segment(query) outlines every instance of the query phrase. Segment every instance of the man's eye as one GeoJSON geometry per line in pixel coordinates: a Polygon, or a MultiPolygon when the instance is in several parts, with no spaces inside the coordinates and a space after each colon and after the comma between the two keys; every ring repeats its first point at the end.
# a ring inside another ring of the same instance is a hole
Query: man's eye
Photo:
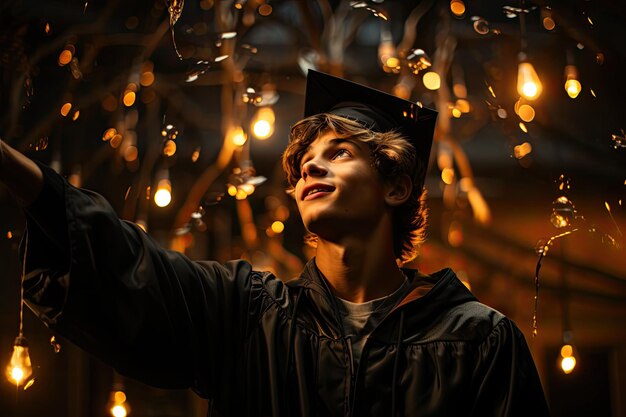
{"type": "Polygon", "coordinates": [[[334,156],[333,159],[341,158],[346,156],[350,156],[350,152],[348,150],[344,149],[341,149],[337,151],[334,156]]]}

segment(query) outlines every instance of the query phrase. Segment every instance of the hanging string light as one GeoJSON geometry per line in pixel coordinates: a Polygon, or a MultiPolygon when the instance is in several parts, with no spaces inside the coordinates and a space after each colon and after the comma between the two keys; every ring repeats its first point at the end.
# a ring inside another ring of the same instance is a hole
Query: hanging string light
{"type": "Polygon", "coordinates": [[[155,204],[159,207],[165,207],[169,205],[171,201],[172,197],[171,193],[172,189],[171,184],[169,177],[169,173],[166,169],[161,171],[157,177],[157,188],[154,197],[155,204]]]}
{"type": "Polygon", "coordinates": [[[115,373],[114,374],[114,380],[113,387],[110,393],[109,401],[107,406],[110,417],[127,417],[130,413],[131,409],[129,404],[127,400],[127,396],[124,390],[124,386],[122,381],[122,377],[115,373]]]}
{"type": "Polygon", "coordinates": [[[541,95],[543,87],[541,82],[533,65],[528,60],[527,56],[523,51],[519,55],[518,73],[517,82],[517,90],[520,95],[526,99],[531,101],[536,99],[541,95]]]}
{"type": "Polygon", "coordinates": [[[378,49],[378,55],[384,71],[387,72],[392,72],[396,73],[400,71],[400,61],[397,55],[391,32],[387,26],[381,32],[380,39],[380,43],[378,49]]]}
{"type": "Polygon", "coordinates": [[[517,89],[519,95],[529,100],[535,100],[541,95],[543,87],[541,82],[533,65],[528,59],[526,51],[527,47],[526,36],[525,15],[526,11],[524,8],[524,0],[521,0],[521,11],[518,15],[520,24],[520,29],[521,49],[518,58],[519,63],[518,66],[517,89]]]}
{"type": "Polygon", "coordinates": [[[25,240],[25,247],[22,267],[20,297],[19,324],[19,333],[14,342],[13,351],[11,358],[5,370],[5,374],[9,382],[10,382],[18,387],[23,386],[25,390],[33,383],[34,379],[31,379],[32,373],[32,365],[29,353],[27,340],[23,334],[23,308],[24,302],[23,293],[27,254],[28,244],[28,234],[25,240]]]}
{"type": "Polygon", "coordinates": [[[581,82],[577,79],[579,78],[578,73],[576,66],[572,65],[568,65],[565,67],[564,74],[565,82],[564,86],[565,90],[570,98],[574,99],[578,96],[582,89],[581,82]]]}
{"type": "Polygon", "coordinates": [[[572,345],[568,344],[564,344],[561,349],[560,352],[561,357],[560,361],[560,365],[562,370],[566,375],[572,373],[577,363],[576,358],[574,355],[574,349],[572,345]]]}

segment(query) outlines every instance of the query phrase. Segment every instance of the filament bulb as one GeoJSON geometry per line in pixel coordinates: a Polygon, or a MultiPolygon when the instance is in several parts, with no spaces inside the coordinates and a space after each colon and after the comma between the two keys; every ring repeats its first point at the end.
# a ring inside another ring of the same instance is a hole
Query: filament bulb
{"type": "Polygon", "coordinates": [[[578,73],[577,68],[573,65],[567,65],[565,68],[565,79],[566,79],[564,87],[569,97],[573,99],[577,97],[581,91],[582,87],[580,82],[578,79],[578,73]]]}
{"type": "Polygon", "coordinates": [[[32,367],[26,338],[19,336],[15,339],[13,353],[10,361],[6,368],[6,378],[12,383],[17,386],[23,385],[28,381],[32,374],[32,367]]]}
{"type": "Polygon", "coordinates": [[[518,67],[517,90],[520,95],[528,100],[535,100],[542,94],[542,84],[532,64],[527,61],[521,61],[518,67]]]}

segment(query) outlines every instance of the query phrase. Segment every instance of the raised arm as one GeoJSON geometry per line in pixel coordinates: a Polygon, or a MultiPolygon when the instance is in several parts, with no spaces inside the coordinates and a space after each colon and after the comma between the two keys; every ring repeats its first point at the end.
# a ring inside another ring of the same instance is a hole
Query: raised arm
{"type": "Polygon", "coordinates": [[[33,162],[3,143],[2,168],[2,180],[23,203],[27,222],[27,237],[22,243],[22,255],[26,252],[25,300],[30,308],[51,328],[74,343],[112,365],[121,373],[155,386],[174,388],[192,388],[205,397],[216,396],[215,381],[228,381],[242,355],[242,344],[249,321],[255,318],[249,311],[263,310],[249,304],[256,299],[267,277],[251,270],[251,265],[243,261],[230,262],[223,265],[216,262],[193,262],[180,253],[163,249],[156,241],[131,222],[120,220],[114,210],[102,196],[89,190],[75,188],[48,167],[33,162]]]}
{"type": "Polygon", "coordinates": [[[37,164],[10,146],[0,139],[0,182],[4,183],[20,203],[24,206],[31,204],[38,196],[43,186],[43,175],[41,170],[37,164]]]}

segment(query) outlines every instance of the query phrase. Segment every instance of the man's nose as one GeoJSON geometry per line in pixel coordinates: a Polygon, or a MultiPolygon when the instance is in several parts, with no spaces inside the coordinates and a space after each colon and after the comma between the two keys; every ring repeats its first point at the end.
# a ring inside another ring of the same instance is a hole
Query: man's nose
{"type": "Polygon", "coordinates": [[[315,159],[311,159],[304,164],[302,168],[302,178],[306,180],[308,176],[318,177],[326,175],[328,171],[325,166],[315,159]]]}

